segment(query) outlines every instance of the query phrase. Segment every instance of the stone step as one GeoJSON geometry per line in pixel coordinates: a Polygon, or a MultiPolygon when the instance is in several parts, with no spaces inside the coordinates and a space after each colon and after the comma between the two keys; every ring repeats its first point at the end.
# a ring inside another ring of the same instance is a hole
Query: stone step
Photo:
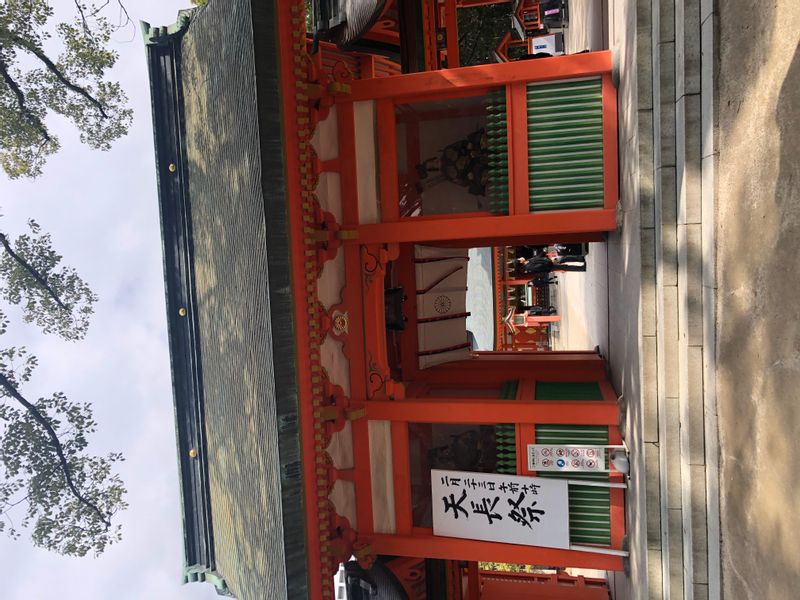
{"type": "MultiPolygon", "coordinates": [[[[716,451],[716,439],[706,442],[709,391],[705,380],[710,357],[704,355],[711,312],[704,304],[704,276],[713,265],[713,251],[703,226],[703,202],[713,202],[713,189],[703,190],[702,176],[702,99],[701,80],[701,0],[638,0],[637,24],[638,76],[647,80],[638,84],[639,93],[648,94],[650,110],[639,111],[640,201],[642,285],[641,397],[643,418],[648,596],[652,598],[687,599],[719,598],[718,563],[719,537],[709,544],[709,506],[715,507],[716,462],[707,468],[707,454],[716,451]]],[[[715,18],[704,8],[704,19],[715,18]]],[[[713,29],[703,29],[705,35],[713,35],[713,29]]],[[[718,519],[717,511],[712,509],[712,519],[718,519]]]]}

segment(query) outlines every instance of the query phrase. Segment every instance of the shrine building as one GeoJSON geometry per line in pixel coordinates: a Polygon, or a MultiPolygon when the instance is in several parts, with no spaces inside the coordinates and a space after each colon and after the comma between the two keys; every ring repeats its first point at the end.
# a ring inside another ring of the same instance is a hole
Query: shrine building
{"type": "Polygon", "coordinates": [[[315,2],[315,18],[308,19],[303,1],[211,0],[168,27],[143,26],[150,75],[183,516],[186,581],[204,581],[239,599],[336,598],[334,581],[344,562],[349,586],[388,598],[471,600],[499,598],[610,598],[604,579],[572,575],[564,569],[622,570],[626,564],[625,473],[614,459],[624,453],[617,394],[608,379],[605,360],[595,349],[552,350],[545,327],[558,318],[519,311],[508,289],[526,284],[515,267],[514,247],[598,242],[617,227],[618,186],[616,89],[610,51],[541,57],[534,51],[547,28],[542,2],[516,2],[518,31],[501,40],[497,62],[460,67],[457,10],[490,3],[462,0],[315,2]],[[492,248],[495,298],[485,309],[494,329],[494,344],[478,350],[467,329],[470,249],[492,248]],[[503,574],[481,566],[486,562],[536,565],[550,572],[503,574]]]}

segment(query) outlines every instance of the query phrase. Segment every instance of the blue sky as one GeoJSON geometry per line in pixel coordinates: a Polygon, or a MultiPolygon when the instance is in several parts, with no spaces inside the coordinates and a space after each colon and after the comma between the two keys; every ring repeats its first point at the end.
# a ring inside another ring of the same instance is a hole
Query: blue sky
{"type": "MultiPolygon", "coordinates": [[[[182,545],[173,409],[166,331],[161,250],[149,91],[145,55],[138,27],[140,18],[158,26],[174,22],[178,9],[188,7],[188,0],[143,0],[125,3],[137,26],[117,35],[113,47],[121,54],[112,76],[123,84],[135,113],[132,131],[108,152],[96,152],[80,144],[77,132],[59,118],[48,119],[48,126],[59,135],[63,149],[47,163],[44,175],[35,181],[10,181],[0,172],[0,228],[12,236],[23,232],[27,218],[33,218],[52,235],[55,249],[80,272],[100,298],[88,336],[82,342],[70,343],[41,335],[33,326],[24,326],[11,310],[12,325],[2,344],[25,344],[39,359],[39,366],[24,393],[31,398],[62,391],[72,400],[92,402],[99,427],[91,442],[92,453],[123,452],[127,460],[119,468],[127,485],[130,508],[120,516],[124,539],[99,558],[69,559],[34,548],[25,536],[16,542],[0,536],[0,560],[5,572],[2,595],[3,600],[79,599],[84,600],[196,599],[219,598],[208,584],[181,585],[182,545]]],[[[72,2],[54,1],[58,10],[68,9],[72,2]]]]}

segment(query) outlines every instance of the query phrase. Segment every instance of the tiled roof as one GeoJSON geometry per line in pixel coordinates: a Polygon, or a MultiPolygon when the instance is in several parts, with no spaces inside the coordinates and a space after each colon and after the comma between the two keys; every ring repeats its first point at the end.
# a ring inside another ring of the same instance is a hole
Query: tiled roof
{"type": "Polygon", "coordinates": [[[298,422],[297,379],[283,156],[274,3],[230,0],[212,3],[194,13],[184,34],[167,43],[159,29],[147,39],[153,95],[157,162],[165,255],[165,273],[186,536],[187,577],[209,573],[222,591],[228,590],[241,600],[307,597],[308,582],[298,422]]]}

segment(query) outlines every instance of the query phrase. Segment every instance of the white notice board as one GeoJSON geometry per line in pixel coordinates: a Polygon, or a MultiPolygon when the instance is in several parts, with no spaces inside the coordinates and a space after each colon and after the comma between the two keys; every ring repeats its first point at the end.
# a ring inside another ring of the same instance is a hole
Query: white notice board
{"type": "Polygon", "coordinates": [[[604,447],[562,445],[558,446],[530,444],[527,446],[528,456],[528,471],[557,471],[580,472],[606,472],[605,463],[605,451],[604,447]]]}
{"type": "Polygon", "coordinates": [[[567,481],[534,477],[444,470],[431,470],[434,535],[556,548],[569,548],[568,486],[567,481]]]}

